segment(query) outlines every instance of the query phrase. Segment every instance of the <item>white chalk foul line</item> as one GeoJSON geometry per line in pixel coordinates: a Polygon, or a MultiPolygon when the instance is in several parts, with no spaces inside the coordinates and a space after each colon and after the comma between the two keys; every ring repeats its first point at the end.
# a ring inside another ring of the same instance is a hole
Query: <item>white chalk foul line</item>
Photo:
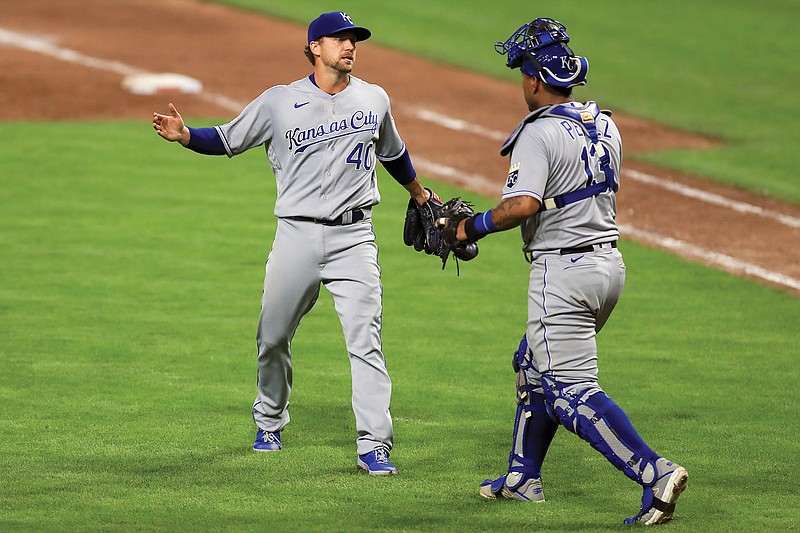
{"type": "MultiPolygon", "coordinates": [[[[637,170],[624,169],[622,174],[636,181],[661,188],[698,200],[728,208],[737,212],[750,214],[774,220],[791,228],[800,228],[800,218],[782,214],[750,204],[730,199],[721,195],[688,186],[662,177],[657,177],[637,170]]],[[[436,112],[413,106],[410,111],[415,118],[437,124],[442,127],[456,131],[466,132],[489,139],[501,142],[507,140],[507,134],[499,131],[493,130],[436,112]]]]}
{"type": "MultiPolygon", "coordinates": [[[[746,275],[795,290],[800,292],[800,280],[739,260],[721,253],[713,252],[674,238],[638,229],[633,226],[620,224],[619,228],[623,237],[629,238],[664,249],[678,255],[703,262],[717,267],[734,274],[746,275]]],[[[425,172],[434,176],[449,178],[456,178],[468,186],[472,185],[479,190],[485,189],[490,180],[484,176],[465,173],[457,169],[415,157],[415,165],[425,172]]]]}
{"type": "Polygon", "coordinates": [[[64,61],[78,64],[88,67],[115,73],[125,76],[144,73],[147,71],[115,61],[105,60],[88,56],[76,51],[60,47],[47,40],[7,30],[0,28],[0,44],[19,48],[49,56],[64,61]]]}
{"type": "MultiPolygon", "coordinates": [[[[619,228],[622,236],[663,249],[681,256],[715,266],[733,274],[746,275],[795,290],[800,292],[800,280],[786,275],[771,271],[750,263],[745,262],[723,254],[707,250],[674,238],[638,229],[633,226],[620,224],[619,228]]],[[[415,164],[424,172],[433,176],[455,179],[474,190],[485,190],[490,181],[487,177],[475,174],[465,173],[457,169],[415,157],[415,164]]]]}
{"type": "MultiPolygon", "coordinates": [[[[0,45],[12,46],[58,59],[64,61],[95,69],[118,74],[124,76],[129,76],[143,74],[155,74],[147,70],[135,67],[116,61],[93,57],[71,49],[60,47],[45,39],[23,34],[0,28],[0,45]]],[[[243,109],[244,105],[222,95],[208,91],[204,91],[196,96],[221,107],[238,113],[243,109]]]]}
{"type": "Polygon", "coordinates": [[[649,243],[688,258],[699,260],[705,263],[715,265],[731,273],[752,276],[776,284],[800,291],[800,280],[778,273],[763,268],[734,258],[724,254],[709,251],[680,240],[635,228],[627,225],[620,225],[619,229],[624,236],[631,237],[640,242],[649,243]]]}
{"type": "MultiPolygon", "coordinates": [[[[620,226],[621,231],[640,241],[648,242],[674,252],[714,264],[728,271],[749,275],[800,291],[800,280],[779,274],[719,253],[711,252],[679,240],[627,226],[620,226]]],[[[119,74],[123,76],[149,73],[149,71],[114,61],[97,58],[72,50],[60,47],[47,40],[7,30],[0,28],[0,45],[13,46],[91,68],[119,74]]],[[[698,199],[740,211],[776,219],[792,227],[800,227],[798,219],[774,213],[756,206],[731,200],[721,196],[690,188],[635,171],[626,171],[631,178],[661,186],[668,182],[674,184],[667,187],[685,195],[687,190],[698,199]]],[[[506,134],[422,108],[412,108],[412,114],[421,120],[433,122],[449,129],[467,132],[502,142],[506,139],[506,134]]],[[[466,173],[460,170],[420,158],[415,158],[419,167],[432,175],[458,180],[468,186],[483,190],[491,183],[490,179],[481,175],[466,173]]],[[[204,90],[199,96],[210,102],[238,113],[245,105],[222,95],[204,90]]]]}
{"type": "Polygon", "coordinates": [[[746,213],[772,219],[792,228],[800,228],[800,219],[771,211],[758,206],[730,199],[721,195],[702,190],[666,179],[653,176],[649,174],[634,170],[626,169],[622,173],[637,181],[668,190],[694,199],[721,206],[742,213],[746,213]]]}
{"type": "Polygon", "coordinates": [[[448,129],[470,133],[494,140],[504,142],[510,134],[487,128],[459,119],[423,108],[419,107],[411,107],[405,110],[416,118],[424,121],[431,122],[448,129]]]}
{"type": "Polygon", "coordinates": [[[487,177],[481,175],[468,173],[458,169],[437,163],[415,155],[413,159],[414,166],[420,169],[423,173],[432,175],[437,177],[453,179],[460,184],[475,191],[486,191],[491,185],[491,180],[487,177]]]}

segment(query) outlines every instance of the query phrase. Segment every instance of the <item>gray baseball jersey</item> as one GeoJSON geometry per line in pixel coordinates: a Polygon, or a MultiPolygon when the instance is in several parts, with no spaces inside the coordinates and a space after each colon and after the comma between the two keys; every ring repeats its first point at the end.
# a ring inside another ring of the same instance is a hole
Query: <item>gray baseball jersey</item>
{"type": "Polygon", "coordinates": [[[375,168],[377,160],[390,161],[405,155],[405,146],[396,129],[386,91],[351,75],[346,89],[334,95],[327,94],[308,78],[268,89],[247,106],[235,120],[216,127],[229,157],[263,144],[278,185],[274,212],[278,219],[277,231],[266,263],[261,313],[257,328],[258,360],[258,393],[252,409],[256,425],[269,432],[279,431],[289,423],[289,400],[292,384],[292,361],[291,340],[303,316],[315,305],[322,284],[330,291],[342,328],[350,361],[352,380],[352,405],[356,422],[358,454],[365,454],[379,447],[392,448],[393,432],[390,410],[391,384],[381,347],[382,293],[377,247],[371,221],[371,207],[380,201],[375,168]],[[347,217],[344,225],[325,224],[354,209],[361,209],[365,218],[348,223],[356,217],[347,217]]]}
{"type": "MultiPolygon", "coordinates": [[[[601,329],[615,307],[624,286],[625,266],[616,244],[619,234],[616,224],[616,202],[614,190],[607,191],[555,209],[549,209],[535,214],[522,225],[524,248],[532,257],[528,299],[527,339],[535,366],[526,372],[528,380],[541,392],[541,374],[546,373],[562,383],[573,385],[579,391],[599,391],[595,333],[601,329]]],[[[545,116],[523,123],[511,151],[509,175],[502,194],[504,198],[525,195],[532,196],[543,202],[548,198],[582,189],[606,179],[599,158],[606,153],[616,180],[619,175],[622,153],[621,136],[611,117],[604,114],[592,114],[599,142],[593,143],[579,123],[565,118],[545,116]]],[[[573,102],[565,105],[575,108],[578,115],[596,108],[595,104],[573,102]]]]}
{"type": "MultiPolygon", "coordinates": [[[[541,202],[546,198],[579,189],[604,178],[599,165],[600,147],[594,147],[579,125],[569,120],[543,116],[524,126],[512,150],[509,175],[502,193],[503,198],[524,195],[534,196],[541,202]]],[[[536,214],[522,225],[524,251],[531,252],[553,250],[615,240],[620,236],[615,222],[616,210],[616,197],[611,191],[586,200],[536,214]]],[[[610,116],[601,114],[595,119],[599,143],[609,153],[612,168],[619,169],[622,155],[621,138],[617,127],[610,116]]],[[[570,105],[580,110],[587,106],[573,101],[570,105]]]]}
{"type": "Polygon", "coordinates": [[[376,157],[383,161],[395,160],[405,152],[405,146],[397,131],[391,112],[389,97],[383,89],[351,75],[349,85],[337,95],[326,94],[307,78],[268,89],[247,106],[237,118],[226,124],[217,127],[229,156],[236,155],[250,148],[264,144],[277,182],[278,192],[274,212],[277,217],[300,216],[322,219],[333,219],[351,209],[376,205],[380,200],[375,171],[376,157]]]}

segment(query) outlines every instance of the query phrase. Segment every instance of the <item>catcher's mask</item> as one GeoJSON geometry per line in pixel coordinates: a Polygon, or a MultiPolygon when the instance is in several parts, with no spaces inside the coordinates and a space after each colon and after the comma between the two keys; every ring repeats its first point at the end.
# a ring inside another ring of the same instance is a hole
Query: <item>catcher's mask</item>
{"type": "Polygon", "coordinates": [[[586,84],[586,76],[588,69],[588,60],[584,57],[575,55],[567,43],[570,39],[563,24],[551,18],[539,18],[523,25],[504,42],[497,42],[494,49],[502,55],[507,55],[507,66],[512,69],[519,68],[524,74],[537,77],[549,85],[563,88],[567,88],[586,84]]]}

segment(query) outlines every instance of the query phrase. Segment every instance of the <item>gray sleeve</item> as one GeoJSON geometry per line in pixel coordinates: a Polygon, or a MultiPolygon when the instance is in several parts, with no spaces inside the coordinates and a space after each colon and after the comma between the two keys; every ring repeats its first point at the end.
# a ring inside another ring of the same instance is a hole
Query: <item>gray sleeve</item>
{"type": "Polygon", "coordinates": [[[275,87],[266,91],[246,106],[239,116],[227,123],[216,127],[225,147],[228,157],[240,154],[251,148],[270,142],[273,134],[273,123],[270,105],[271,94],[275,87]]]}
{"type": "Polygon", "coordinates": [[[395,121],[392,115],[389,97],[383,89],[379,88],[382,96],[385,100],[386,107],[386,111],[381,121],[379,132],[379,137],[376,143],[376,155],[379,160],[384,161],[390,161],[398,158],[404,154],[405,146],[396,126],[395,121]]]}
{"type": "Polygon", "coordinates": [[[518,196],[532,196],[542,202],[549,173],[549,161],[547,147],[543,139],[537,135],[532,135],[529,126],[521,134],[511,153],[509,173],[502,194],[503,199],[518,196]]]}

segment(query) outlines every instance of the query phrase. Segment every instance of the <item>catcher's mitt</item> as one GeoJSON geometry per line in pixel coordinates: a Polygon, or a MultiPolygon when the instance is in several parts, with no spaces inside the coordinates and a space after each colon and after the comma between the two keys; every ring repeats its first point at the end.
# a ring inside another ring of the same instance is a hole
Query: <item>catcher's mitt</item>
{"type": "Polygon", "coordinates": [[[442,268],[444,269],[450,251],[458,259],[465,261],[473,260],[478,254],[478,246],[476,241],[459,241],[456,236],[459,223],[465,219],[474,216],[475,213],[472,204],[464,200],[459,197],[455,197],[443,204],[440,217],[436,220],[436,227],[442,230],[442,241],[444,242],[445,252],[441,257],[443,262],[442,268]]]}
{"type": "Polygon", "coordinates": [[[436,221],[441,215],[442,203],[438,196],[431,189],[426,189],[430,194],[429,198],[424,204],[419,205],[414,198],[409,199],[404,224],[403,237],[405,245],[412,246],[417,251],[424,251],[428,254],[434,254],[440,257],[446,252],[441,230],[436,227],[436,221]]]}

